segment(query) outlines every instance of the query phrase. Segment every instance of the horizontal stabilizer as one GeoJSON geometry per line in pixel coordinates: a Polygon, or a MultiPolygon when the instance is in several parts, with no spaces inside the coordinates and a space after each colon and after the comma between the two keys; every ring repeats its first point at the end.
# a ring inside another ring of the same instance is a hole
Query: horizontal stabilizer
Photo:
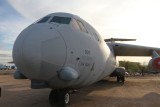
{"type": "Polygon", "coordinates": [[[128,39],[116,38],[111,38],[109,39],[104,39],[105,42],[109,42],[122,41],[136,41],[136,39],[128,39]]]}

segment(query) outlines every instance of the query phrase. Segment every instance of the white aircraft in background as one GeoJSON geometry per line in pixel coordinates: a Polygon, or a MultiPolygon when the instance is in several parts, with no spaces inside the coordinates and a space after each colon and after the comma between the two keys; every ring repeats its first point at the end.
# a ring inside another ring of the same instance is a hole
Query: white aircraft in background
{"type": "Polygon", "coordinates": [[[49,96],[49,101],[51,105],[62,106],[66,106],[69,102],[69,90],[81,88],[92,84],[102,79],[107,76],[110,76],[113,72],[117,76],[121,76],[119,80],[124,81],[124,70],[118,67],[118,63],[115,56],[152,56],[149,65],[154,69],[160,69],[160,58],[158,54],[160,49],[160,48],[155,48],[124,44],[116,43],[112,42],[117,40],[124,41],[129,39],[103,39],[93,27],[85,21],[79,17],[75,15],[67,13],[53,13],[44,17],[35,23],[32,24],[22,31],[15,41],[13,51],[13,60],[18,69],[15,71],[14,76],[17,79],[25,79],[27,78],[31,80],[31,87],[35,89],[45,88],[49,88],[53,89],[49,96]]]}

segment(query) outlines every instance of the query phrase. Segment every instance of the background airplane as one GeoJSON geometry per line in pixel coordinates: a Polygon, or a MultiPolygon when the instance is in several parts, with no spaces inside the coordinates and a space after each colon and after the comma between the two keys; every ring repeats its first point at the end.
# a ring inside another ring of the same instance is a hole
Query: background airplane
{"type": "Polygon", "coordinates": [[[160,58],[158,54],[160,49],[160,48],[156,48],[140,46],[124,44],[114,43],[114,39],[110,40],[104,40],[94,28],[89,24],[85,21],[79,17],[75,15],[67,13],[52,13],[42,18],[36,22],[32,24],[22,31],[15,41],[13,49],[13,60],[18,69],[15,71],[14,76],[17,79],[25,79],[27,78],[31,80],[31,88],[37,89],[44,88],[49,88],[53,89],[49,96],[49,101],[51,105],[66,106],[69,102],[69,90],[76,89],[84,87],[94,83],[102,79],[107,76],[109,76],[113,73],[120,77],[119,79],[124,82],[124,74],[125,70],[118,67],[118,63],[115,56],[152,56],[149,65],[154,69],[160,69],[160,58]]]}

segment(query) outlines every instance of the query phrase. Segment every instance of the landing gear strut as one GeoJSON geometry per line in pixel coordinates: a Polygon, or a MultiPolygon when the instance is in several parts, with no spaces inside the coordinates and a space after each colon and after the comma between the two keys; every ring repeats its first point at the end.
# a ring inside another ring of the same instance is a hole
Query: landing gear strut
{"type": "Polygon", "coordinates": [[[65,107],[67,106],[65,105],[68,105],[70,101],[70,95],[68,90],[52,90],[50,93],[49,98],[49,102],[51,106],[65,107]]]}

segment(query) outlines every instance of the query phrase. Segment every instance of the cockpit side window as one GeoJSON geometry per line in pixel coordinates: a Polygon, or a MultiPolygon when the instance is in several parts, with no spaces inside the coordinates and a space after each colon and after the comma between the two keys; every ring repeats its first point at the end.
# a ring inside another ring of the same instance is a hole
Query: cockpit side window
{"type": "Polygon", "coordinates": [[[85,27],[83,24],[83,23],[78,20],[77,21],[77,22],[79,26],[81,31],[87,33],[88,33],[87,29],[85,27]]]}
{"type": "Polygon", "coordinates": [[[102,42],[100,41],[102,40],[100,35],[92,26],[88,24],[88,27],[87,27],[89,31],[90,35],[92,35],[96,41],[97,40],[98,42],[102,42]]]}
{"type": "Polygon", "coordinates": [[[66,17],[54,16],[51,20],[50,22],[53,22],[61,24],[69,24],[71,20],[71,18],[70,17],[66,17]]]}
{"type": "Polygon", "coordinates": [[[87,29],[85,27],[81,21],[74,19],[73,18],[72,23],[73,27],[78,30],[83,32],[88,33],[87,29]]]}
{"type": "Polygon", "coordinates": [[[43,18],[39,21],[36,23],[44,23],[48,21],[50,17],[51,16],[47,16],[43,18]]]}
{"type": "Polygon", "coordinates": [[[72,24],[74,28],[80,31],[81,31],[80,27],[78,23],[75,19],[72,19],[72,24]]]}
{"type": "Polygon", "coordinates": [[[100,37],[98,33],[95,31],[94,34],[96,40],[99,41],[100,41],[100,37]]]}

